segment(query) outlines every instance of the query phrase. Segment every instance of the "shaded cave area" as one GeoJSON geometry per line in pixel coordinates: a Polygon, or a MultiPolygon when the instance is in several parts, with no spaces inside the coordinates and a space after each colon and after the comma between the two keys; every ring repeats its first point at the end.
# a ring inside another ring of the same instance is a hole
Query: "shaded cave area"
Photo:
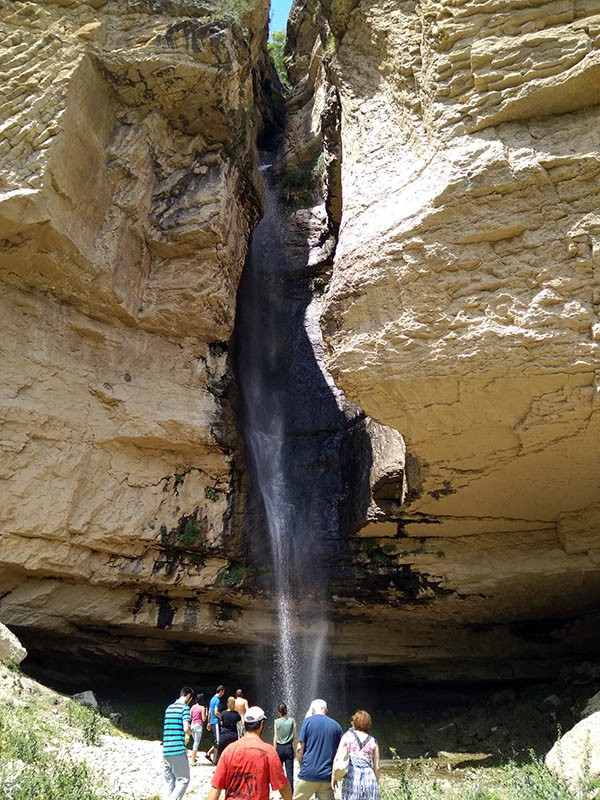
{"type": "MultiPolygon", "coordinates": [[[[325,695],[332,716],[346,729],[351,715],[357,708],[367,708],[374,719],[373,734],[381,741],[383,758],[391,758],[391,747],[403,757],[433,756],[437,751],[486,753],[488,765],[527,758],[531,749],[542,755],[555,741],[558,730],[567,730],[578,721],[589,698],[600,690],[600,659],[549,664],[545,679],[430,680],[413,676],[399,665],[366,665],[333,658],[325,695]]],[[[268,708],[269,687],[265,679],[265,665],[274,657],[270,648],[254,644],[226,645],[172,642],[169,655],[172,665],[167,667],[133,659],[125,660],[119,655],[98,654],[91,643],[76,646],[61,638],[28,637],[27,631],[15,631],[32,650],[21,666],[24,673],[67,695],[92,689],[104,714],[119,712],[123,730],[148,739],[161,737],[162,711],[183,685],[190,685],[209,700],[218,684],[224,683],[227,697],[241,687],[251,703],[263,704],[271,721],[276,715],[275,709],[268,708]],[[177,667],[193,662],[197,665],[193,670],[177,667]]],[[[305,712],[299,709],[294,715],[300,720],[305,712]]]]}

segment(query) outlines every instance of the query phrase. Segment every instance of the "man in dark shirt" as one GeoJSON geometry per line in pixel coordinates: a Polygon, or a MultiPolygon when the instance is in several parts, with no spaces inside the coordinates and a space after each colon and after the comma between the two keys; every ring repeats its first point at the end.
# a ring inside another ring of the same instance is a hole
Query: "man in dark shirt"
{"type": "Polygon", "coordinates": [[[334,796],[331,783],[333,761],[342,735],[342,730],[339,724],[328,716],[327,703],[323,700],[315,700],[311,703],[309,714],[303,722],[298,740],[297,753],[300,769],[293,796],[293,800],[309,800],[314,793],[320,800],[334,800],[334,796]]]}

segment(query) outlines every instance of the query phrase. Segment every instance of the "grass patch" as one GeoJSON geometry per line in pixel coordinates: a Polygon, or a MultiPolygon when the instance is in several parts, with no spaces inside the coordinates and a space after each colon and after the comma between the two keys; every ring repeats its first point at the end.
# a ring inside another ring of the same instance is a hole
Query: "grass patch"
{"type": "Polygon", "coordinates": [[[83,741],[87,745],[99,745],[101,734],[109,733],[111,727],[109,722],[97,711],[87,706],[82,705],[74,700],[70,700],[67,705],[66,710],[67,718],[71,726],[80,729],[83,741]]]}
{"type": "Polygon", "coordinates": [[[441,768],[434,760],[413,762],[394,759],[394,774],[382,780],[381,800],[585,800],[593,795],[594,783],[585,775],[576,787],[569,787],[565,781],[549,772],[540,758],[531,751],[529,762],[519,765],[511,763],[503,767],[456,770],[450,773],[441,768]]]}
{"type": "MultiPolygon", "coordinates": [[[[95,785],[95,779],[87,765],[75,762],[64,756],[64,746],[70,740],[96,738],[103,725],[96,718],[102,719],[98,713],[79,705],[82,713],[75,709],[76,703],[70,700],[61,714],[56,705],[41,697],[32,697],[28,705],[20,706],[6,702],[0,703],[0,797],[4,800],[121,800],[95,785]]],[[[108,729],[108,721],[102,720],[108,729]]]]}
{"type": "Polygon", "coordinates": [[[164,710],[161,706],[151,702],[133,701],[118,699],[111,702],[122,716],[123,720],[118,727],[123,732],[140,739],[151,740],[160,740],[162,736],[162,726],[164,710]]]}
{"type": "Polygon", "coordinates": [[[57,758],[48,758],[40,762],[34,763],[12,762],[0,764],[0,792],[3,800],[118,800],[115,796],[95,787],[92,774],[88,767],[84,764],[71,762],[57,758]]]}

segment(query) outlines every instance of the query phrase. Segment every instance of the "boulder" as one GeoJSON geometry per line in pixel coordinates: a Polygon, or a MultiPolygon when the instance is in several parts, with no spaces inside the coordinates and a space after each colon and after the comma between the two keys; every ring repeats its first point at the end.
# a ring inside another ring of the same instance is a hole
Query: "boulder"
{"type": "Polygon", "coordinates": [[[600,778],[600,712],[596,712],[578,723],[558,740],[546,756],[545,761],[547,768],[554,774],[564,779],[572,789],[576,789],[580,782],[586,782],[600,778]]]}
{"type": "Polygon", "coordinates": [[[582,720],[596,713],[600,712],[600,691],[593,696],[589,700],[581,714],[582,720]]]}
{"type": "Polygon", "coordinates": [[[545,698],[543,701],[544,704],[556,708],[560,706],[562,702],[560,698],[556,694],[552,694],[545,698]]]}
{"type": "Polygon", "coordinates": [[[27,650],[21,644],[18,638],[4,625],[0,622],[0,662],[10,662],[19,664],[24,660],[27,655],[27,650]]]}
{"type": "Polygon", "coordinates": [[[89,690],[85,690],[85,691],[72,695],[72,699],[84,706],[89,707],[97,711],[99,707],[97,700],[93,691],[89,690]]]}

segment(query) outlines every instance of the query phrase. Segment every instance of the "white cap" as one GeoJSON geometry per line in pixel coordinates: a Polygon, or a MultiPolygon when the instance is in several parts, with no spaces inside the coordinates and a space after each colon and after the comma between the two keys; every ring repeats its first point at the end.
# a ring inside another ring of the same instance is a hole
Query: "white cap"
{"type": "Polygon", "coordinates": [[[259,722],[267,718],[262,708],[257,706],[253,706],[248,709],[245,714],[244,719],[244,723],[254,723],[259,722]]]}

